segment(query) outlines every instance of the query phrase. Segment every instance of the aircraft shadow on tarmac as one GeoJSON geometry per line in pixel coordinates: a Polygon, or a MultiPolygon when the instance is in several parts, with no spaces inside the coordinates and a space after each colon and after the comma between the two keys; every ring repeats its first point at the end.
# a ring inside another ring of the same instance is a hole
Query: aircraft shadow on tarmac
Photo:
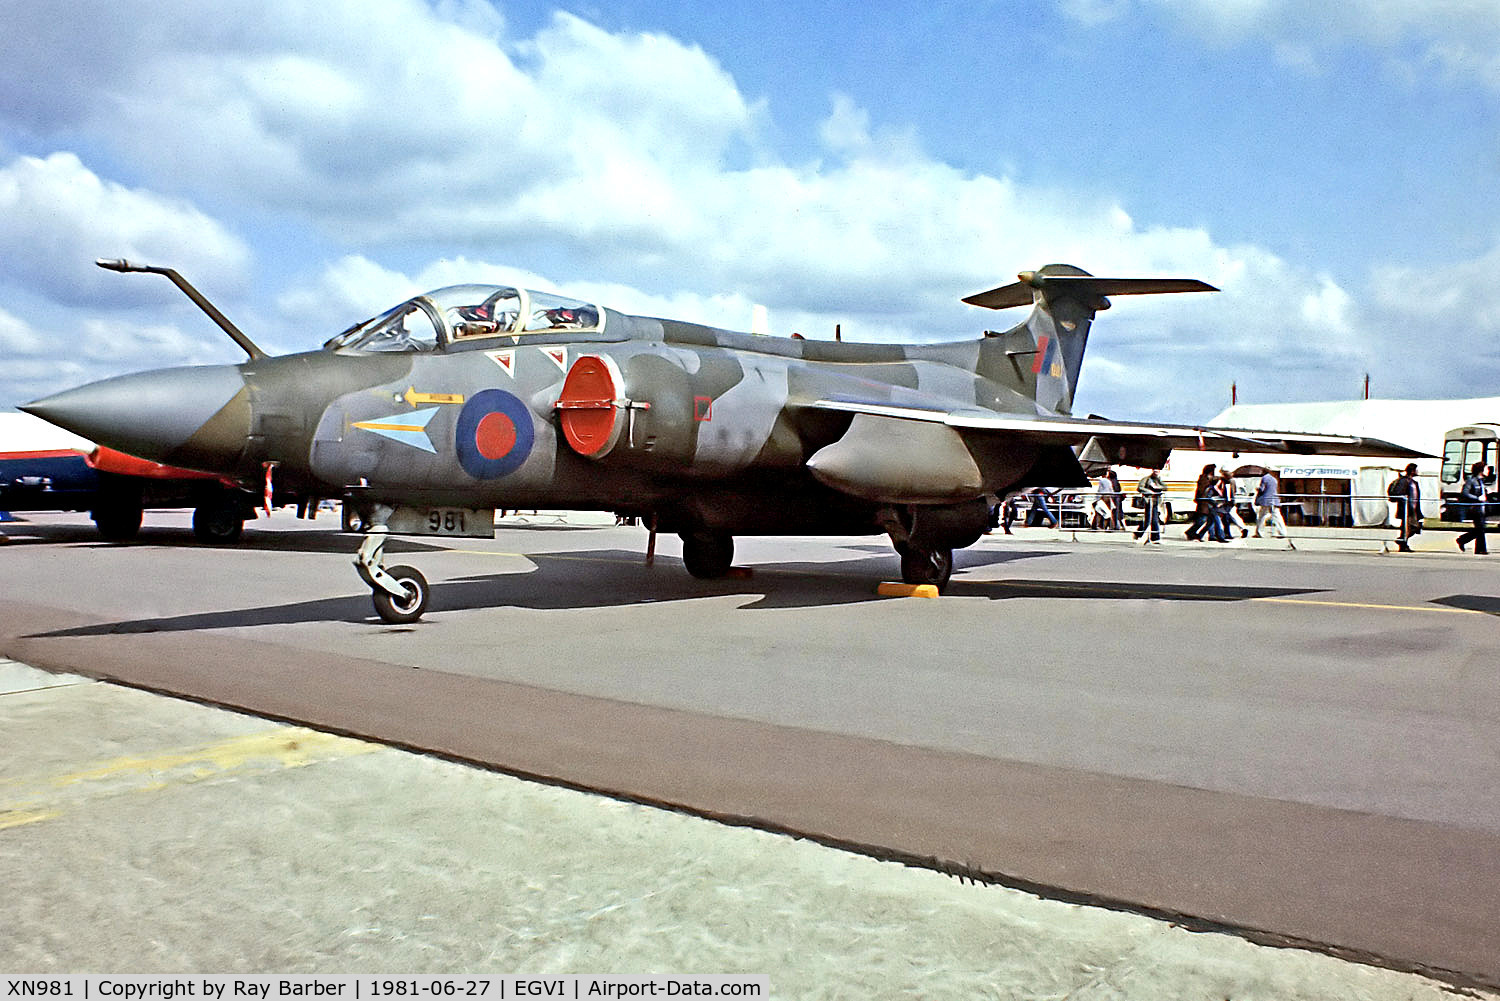
{"type": "MultiPolygon", "coordinates": [[[[102,539],[96,529],[89,525],[34,524],[17,522],[6,524],[3,529],[11,538],[11,544],[26,545],[62,544],[99,548],[152,547],[345,554],[352,558],[360,544],[361,536],[344,532],[333,526],[326,530],[272,531],[247,530],[240,540],[234,543],[214,544],[200,541],[186,528],[143,526],[135,538],[125,542],[113,542],[102,539]]],[[[390,554],[441,552],[444,547],[401,538],[392,538],[385,549],[390,554]]]]}
{"type": "Polygon", "coordinates": [[[1459,594],[1441,598],[1431,599],[1432,604],[1471,611],[1483,612],[1493,616],[1500,616],[1500,597],[1491,596],[1459,594]]]}
{"type": "MultiPolygon", "coordinates": [[[[490,609],[564,610],[634,606],[728,596],[754,597],[740,608],[813,608],[890,599],[875,594],[875,583],[899,575],[894,555],[882,548],[881,558],[863,557],[848,561],[784,563],[760,567],[750,577],[701,580],[690,577],[675,557],[658,556],[656,567],[645,567],[642,553],[625,550],[562,551],[527,555],[535,566],[530,570],[433,580],[429,614],[490,609]]],[[[275,605],[110,622],[33,634],[31,638],[49,638],[190,631],[336,621],[377,623],[367,592],[354,595],[275,605]]],[[[1053,557],[1053,552],[968,553],[963,565],[971,568],[1035,557],[1053,557]]]]}
{"type": "Polygon", "coordinates": [[[1325,589],[1311,588],[1194,584],[1169,584],[1150,582],[1030,580],[970,581],[955,577],[944,593],[951,596],[986,597],[995,600],[1022,598],[1108,600],[1234,601],[1286,597],[1320,592],[1325,589]]]}
{"type": "MultiPolygon", "coordinates": [[[[892,600],[876,595],[875,583],[894,578],[897,567],[889,552],[842,561],[776,564],[758,567],[750,577],[705,581],[688,576],[674,557],[659,557],[655,568],[645,567],[640,553],[623,550],[590,550],[532,554],[533,569],[435,580],[430,614],[493,609],[572,610],[642,606],[705,598],[749,597],[740,610],[814,608],[892,600]]],[[[175,632],[338,621],[377,624],[367,593],[291,603],[111,622],[34,634],[32,638],[44,638],[175,632]]],[[[1085,581],[967,580],[957,575],[946,590],[948,596],[1004,599],[1028,597],[1109,600],[1231,601],[1309,593],[1312,589],[1085,581]]],[[[963,570],[1056,555],[1046,552],[962,553],[963,570]]]]}

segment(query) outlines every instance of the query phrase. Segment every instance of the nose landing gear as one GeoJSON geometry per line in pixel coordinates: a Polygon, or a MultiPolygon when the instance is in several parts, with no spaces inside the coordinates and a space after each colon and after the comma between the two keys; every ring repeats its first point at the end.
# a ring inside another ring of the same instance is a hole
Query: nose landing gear
{"type": "Polygon", "coordinates": [[[383,561],[383,551],[390,532],[388,520],[393,511],[391,507],[377,506],[354,562],[357,572],[371,589],[374,608],[381,619],[391,624],[408,624],[420,619],[428,604],[430,589],[425,577],[413,567],[402,565],[386,568],[383,561]]]}

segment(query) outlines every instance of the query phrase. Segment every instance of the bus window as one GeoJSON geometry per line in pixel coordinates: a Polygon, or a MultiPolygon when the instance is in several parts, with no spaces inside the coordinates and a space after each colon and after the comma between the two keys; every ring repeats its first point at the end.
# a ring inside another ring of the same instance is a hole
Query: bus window
{"type": "Polygon", "coordinates": [[[1445,442],[1440,478],[1443,483],[1456,483],[1461,477],[1463,466],[1463,454],[1464,441],[1451,439],[1445,442]]]}
{"type": "Polygon", "coordinates": [[[1500,464],[1500,443],[1495,432],[1487,426],[1480,428],[1470,427],[1453,430],[1445,436],[1440,478],[1444,484],[1456,484],[1462,482],[1476,462],[1489,466],[1500,464]]]}

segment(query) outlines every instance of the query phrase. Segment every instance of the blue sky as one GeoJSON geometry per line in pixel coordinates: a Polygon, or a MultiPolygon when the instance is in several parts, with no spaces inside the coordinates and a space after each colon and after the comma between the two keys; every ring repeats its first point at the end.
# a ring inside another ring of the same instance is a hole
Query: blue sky
{"type": "Polygon", "coordinates": [[[94,378],[153,366],[236,360],[237,350],[161,280],[99,272],[92,259],[125,255],[179,268],[265,347],[300,350],[414,292],[446,283],[511,279],[588,296],[615,307],[746,328],[754,302],[768,305],[774,330],[863,339],[957,339],[1019,320],[959,305],[958,299],[1052,260],[1103,274],[1199,276],[1225,289],[1220,295],[1123,300],[1095,327],[1075,409],[1122,417],[1204,420],[1224,407],[1233,381],[1243,403],[1352,398],[1369,371],[1376,396],[1493,396],[1500,378],[1500,10],[1493,0],[1351,0],[1318,6],[1284,0],[1053,0],[969,5],[649,2],[574,5],[446,0],[75,3],[59,6],[0,0],[0,402],[8,406],[94,378]]]}

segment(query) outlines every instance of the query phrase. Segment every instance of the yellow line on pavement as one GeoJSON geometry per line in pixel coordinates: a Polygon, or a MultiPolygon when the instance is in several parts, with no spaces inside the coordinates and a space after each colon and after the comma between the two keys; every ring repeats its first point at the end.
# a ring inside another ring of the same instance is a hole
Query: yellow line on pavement
{"type": "Polygon", "coordinates": [[[1256,597],[1248,600],[1259,602],[1286,604],[1351,608],[1379,610],[1424,612],[1450,614],[1488,615],[1491,613],[1477,609],[1468,609],[1435,605],[1404,605],[1287,598],[1271,597],[1256,597]]]}
{"type": "Polygon", "coordinates": [[[53,810],[12,810],[0,808],[0,830],[4,830],[50,819],[58,815],[59,811],[53,810]]]}
{"type": "Polygon", "coordinates": [[[273,730],[226,739],[196,747],[143,756],[121,756],[85,769],[59,775],[23,777],[0,782],[0,830],[50,819],[63,813],[67,807],[102,797],[135,792],[149,792],[218,778],[268,773],[380,750],[382,745],[332,735],[300,727],[279,727],[273,730]]]}
{"type": "Polygon", "coordinates": [[[995,583],[1015,588],[1032,588],[1083,593],[1096,593],[1102,596],[1131,596],[1139,594],[1144,597],[1179,598],[1222,601],[1244,601],[1322,607],[1365,609],[1374,610],[1423,612],[1447,614],[1488,615],[1487,611],[1436,605],[1409,605],[1266,596],[1251,596],[1238,599],[1231,595],[1209,591],[1163,591],[1154,595],[1122,586],[1103,583],[1096,585],[1062,584],[1038,580],[1031,582],[975,582],[976,584],[995,583]]]}
{"type": "Polygon", "coordinates": [[[534,554],[468,549],[447,549],[447,553],[456,554],[519,558],[533,561],[542,559],[554,560],[607,563],[632,565],[643,564],[644,556],[637,560],[633,559],[629,560],[603,557],[548,553],[534,554]]]}
{"type": "Polygon", "coordinates": [[[124,775],[156,775],[176,769],[186,769],[195,777],[239,770],[261,758],[280,768],[301,767],[319,760],[376,750],[379,746],[298,727],[286,727],[267,732],[233,738],[195,748],[146,757],[121,757],[91,769],[51,779],[54,788],[124,775]]]}

